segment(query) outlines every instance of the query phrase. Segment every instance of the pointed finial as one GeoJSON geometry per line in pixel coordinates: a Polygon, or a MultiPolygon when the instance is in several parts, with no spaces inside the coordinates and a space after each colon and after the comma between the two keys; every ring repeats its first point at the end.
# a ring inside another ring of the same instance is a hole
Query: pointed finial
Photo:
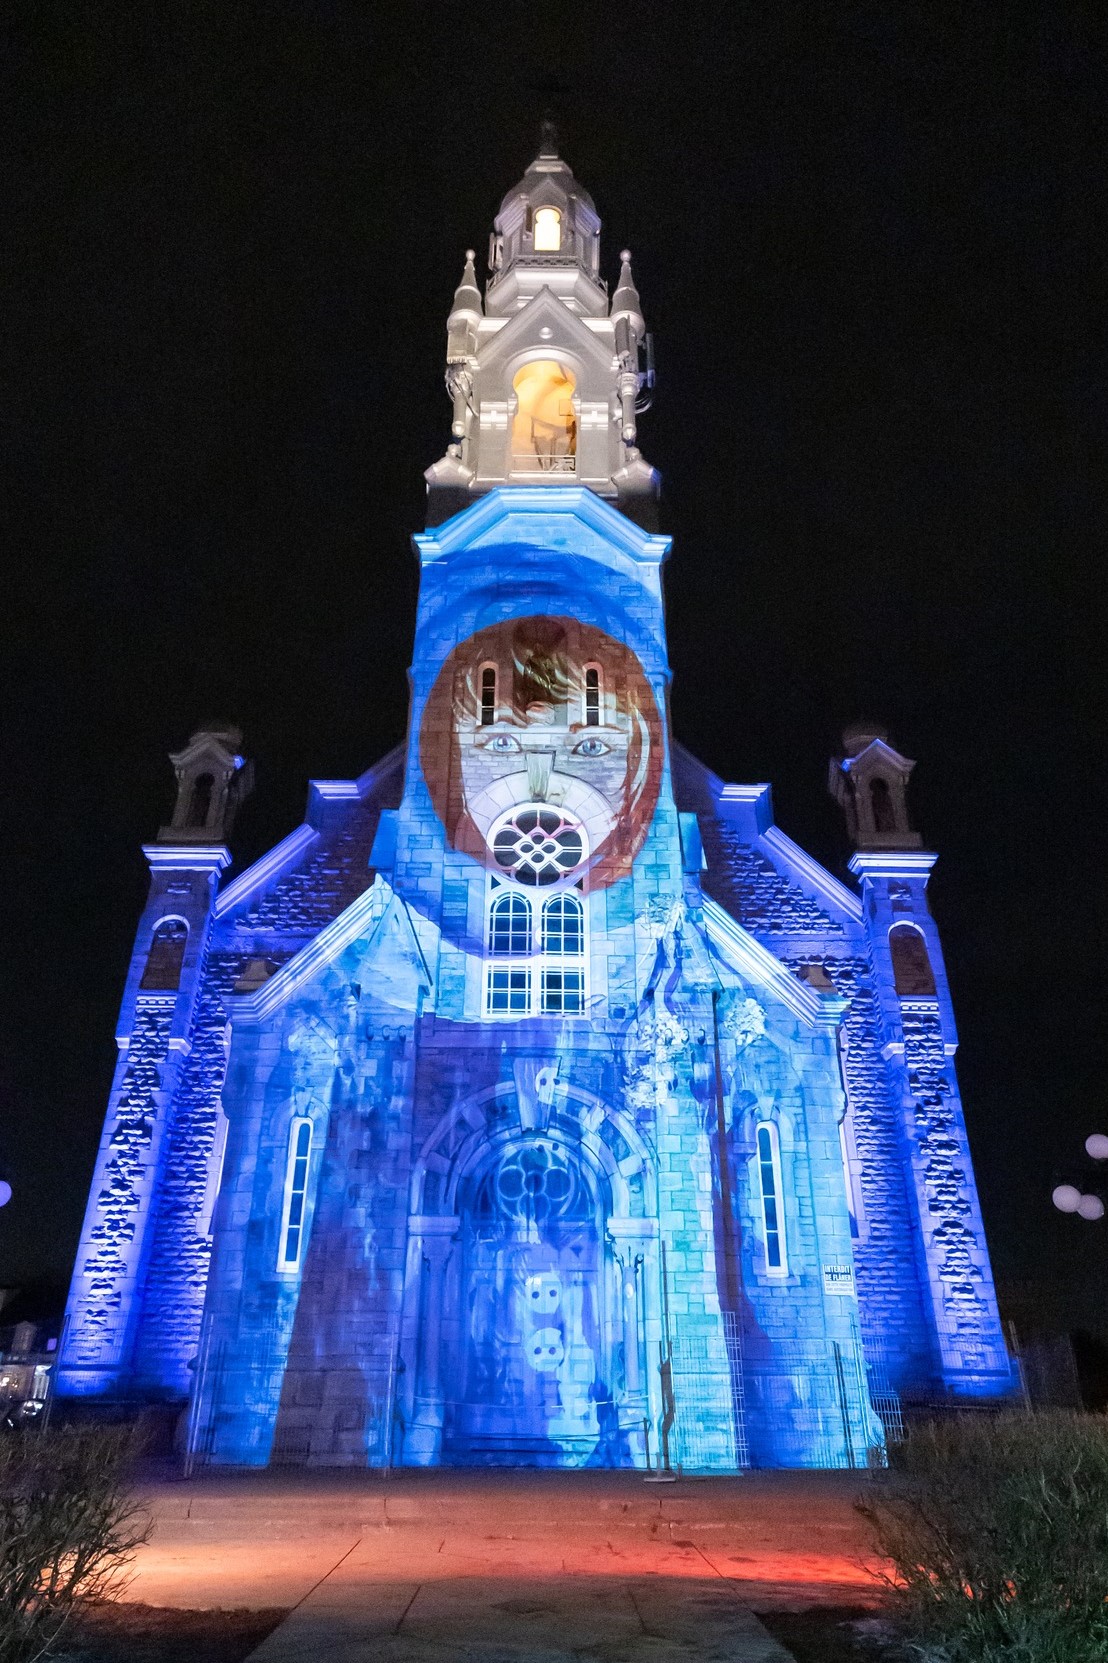
{"type": "Polygon", "coordinates": [[[623,317],[634,319],[640,329],[645,327],[642,318],[640,297],[635,286],[631,268],[631,252],[624,248],[620,253],[621,271],[617,287],[613,294],[610,314],[613,320],[623,317]]]}
{"type": "Polygon", "coordinates": [[[465,264],[462,277],[454,295],[451,311],[452,319],[459,314],[465,314],[480,318],[483,312],[481,296],[477,281],[475,269],[475,250],[465,249],[465,264]]]}
{"type": "Polygon", "coordinates": [[[558,136],[555,122],[548,116],[541,122],[540,137],[540,147],[539,154],[543,157],[554,158],[558,157],[558,136]]]}

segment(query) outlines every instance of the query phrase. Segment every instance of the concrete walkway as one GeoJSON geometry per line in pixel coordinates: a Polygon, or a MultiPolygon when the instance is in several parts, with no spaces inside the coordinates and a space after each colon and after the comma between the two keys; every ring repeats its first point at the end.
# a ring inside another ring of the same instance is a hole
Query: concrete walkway
{"type": "Polygon", "coordinates": [[[593,1663],[787,1663],[789,1654],[768,1635],[751,1610],[872,1601],[875,1585],[862,1567],[866,1544],[850,1502],[870,1481],[864,1474],[770,1473],[651,1486],[632,1473],[465,1472],[440,1470],[398,1473],[387,1482],[373,1473],[291,1472],[203,1475],[187,1483],[161,1482],[149,1491],[156,1521],[152,1542],[141,1552],[128,1598],[177,1607],[292,1607],[289,1617],[252,1656],[256,1663],[593,1663]]]}

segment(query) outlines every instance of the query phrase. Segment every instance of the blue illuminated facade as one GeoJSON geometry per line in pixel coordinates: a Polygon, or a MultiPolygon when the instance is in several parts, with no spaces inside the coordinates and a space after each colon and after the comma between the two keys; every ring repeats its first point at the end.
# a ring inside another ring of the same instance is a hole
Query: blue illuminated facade
{"type": "Polygon", "coordinates": [[[221,883],[230,815],[251,781],[233,729],[205,731],[177,756],[178,808],[147,853],[152,877],[118,1029],[120,1054],[71,1292],[59,1377],[63,1394],[176,1405],[194,1459],[236,1464],[648,1466],[664,1448],[687,1468],[865,1464],[897,1395],[1003,1395],[1010,1381],[954,1070],[955,1028],[926,886],[933,862],[906,819],[907,761],[876,731],[849,734],[830,775],[856,844],[854,889],[833,878],[773,824],[769,786],[728,786],[671,741],[661,571],[670,541],[656,529],[657,478],[635,444],[653,373],[628,254],[611,300],[599,279],[599,223],[591,201],[549,145],[500,208],[483,296],[469,255],[447,326],[454,441],[429,473],[429,526],[415,541],[421,572],[407,744],[357,780],[313,782],[306,823],[241,876],[221,883]]]}

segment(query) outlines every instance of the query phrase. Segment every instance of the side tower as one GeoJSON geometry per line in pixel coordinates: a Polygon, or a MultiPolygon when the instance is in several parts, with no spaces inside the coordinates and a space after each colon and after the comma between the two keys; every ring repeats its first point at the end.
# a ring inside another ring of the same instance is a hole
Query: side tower
{"type": "Polygon", "coordinates": [[[936,1378],[942,1389],[961,1396],[1002,1395],[1011,1388],[1011,1368],[997,1306],[954,1062],[958,1039],[941,946],[925,892],[937,855],[923,849],[920,835],[911,828],[905,794],[914,763],[893,748],[885,732],[871,725],[851,728],[843,734],[843,756],[831,762],[828,787],[843,809],[856,850],[848,865],[861,883],[864,922],[872,954],[883,1052],[901,1104],[909,1190],[918,1231],[920,1287],[932,1320],[936,1378]]]}
{"type": "Polygon", "coordinates": [[[119,1053],[69,1298],[58,1375],[61,1395],[109,1397],[131,1393],[133,1358],[152,1223],[160,1197],[162,1158],[182,1064],[190,1049],[193,1015],[200,984],[218,880],[231,858],[225,843],[237,808],[251,788],[251,769],[240,753],[242,733],[227,724],[214,724],[193,734],[186,748],[170,757],[177,777],[177,796],[171,820],[143,850],[150,868],[150,890],[139,924],[116,1032],[119,1053]]]}

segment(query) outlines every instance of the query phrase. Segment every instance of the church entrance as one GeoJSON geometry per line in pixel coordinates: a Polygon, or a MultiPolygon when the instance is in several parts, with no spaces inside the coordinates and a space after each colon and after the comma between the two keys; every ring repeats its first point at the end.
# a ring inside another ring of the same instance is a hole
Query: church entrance
{"type": "Polygon", "coordinates": [[[605,1240],[607,1185],[578,1149],[552,1131],[516,1138],[494,1150],[469,1177],[460,1194],[460,1303],[462,1351],[456,1398],[446,1404],[445,1459],[470,1464],[572,1466],[620,1464],[618,1435],[613,1436],[620,1380],[614,1379],[613,1275],[605,1240]]]}

